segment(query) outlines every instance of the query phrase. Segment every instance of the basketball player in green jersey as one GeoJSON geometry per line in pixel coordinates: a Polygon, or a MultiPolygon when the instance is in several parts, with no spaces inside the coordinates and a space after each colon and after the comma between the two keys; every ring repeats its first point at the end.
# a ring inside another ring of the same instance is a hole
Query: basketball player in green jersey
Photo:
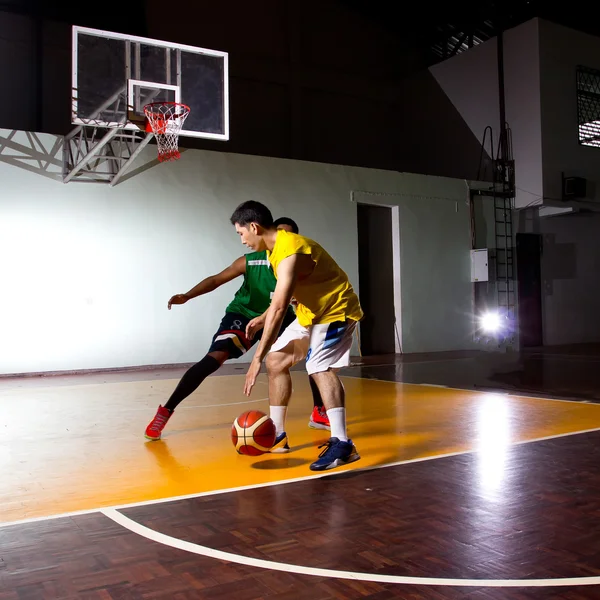
{"type": "MultiPolygon", "coordinates": [[[[243,283],[228,306],[207,354],[185,373],[170,398],[164,406],[159,406],[155,416],[146,428],[145,437],[149,440],[155,441],[160,439],[163,430],[177,406],[198,388],[205,378],[219,369],[226,360],[241,357],[256,343],[261,339],[265,313],[269,307],[272,295],[276,285],[276,280],[265,251],[245,254],[220,273],[206,278],[185,294],[177,294],[170,299],[168,305],[170,311],[172,304],[184,304],[189,300],[212,291],[235,278],[243,275],[243,283]]],[[[314,405],[309,422],[310,427],[318,429],[330,429],[329,422],[317,387],[313,380],[309,378],[313,395],[314,405]]],[[[275,227],[298,234],[298,227],[294,221],[285,217],[275,221],[275,227]]],[[[289,306],[283,322],[280,333],[296,319],[295,311],[289,306]]]]}

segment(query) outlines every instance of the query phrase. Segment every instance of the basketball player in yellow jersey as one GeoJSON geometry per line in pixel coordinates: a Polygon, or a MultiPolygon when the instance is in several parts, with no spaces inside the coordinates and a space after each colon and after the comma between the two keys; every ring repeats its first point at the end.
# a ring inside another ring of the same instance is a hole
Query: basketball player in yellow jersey
{"type": "Polygon", "coordinates": [[[349,365],[353,334],[357,323],[363,316],[359,301],[345,273],[332,258],[317,242],[297,234],[275,230],[270,210],[259,202],[249,201],[240,205],[230,218],[244,245],[256,251],[265,250],[278,281],[267,313],[261,340],[247,374],[244,391],[249,397],[265,357],[267,366],[271,414],[277,429],[275,451],[290,451],[284,425],[286,412],[292,389],[290,368],[305,356],[307,372],[314,380],[320,392],[331,425],[331,437],[317,460],[310,465],[311,470],[322,471],[352,462],[360,458],[346,431],[345,396],[344,388],[335,370],[349,365]],[[298,301],[297,318],[277,340],[277,335],[292,296],[298,301]]]}

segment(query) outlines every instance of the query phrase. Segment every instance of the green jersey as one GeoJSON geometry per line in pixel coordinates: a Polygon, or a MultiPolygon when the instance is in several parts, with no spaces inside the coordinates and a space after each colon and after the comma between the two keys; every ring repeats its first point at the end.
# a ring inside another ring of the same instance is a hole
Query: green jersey
{"type": "Polygon", "coordinates": [[[246,270],[242,285],[236,293],[233,300],[226,308],[227,313],[233,312],[241,314],[250,319],[257,317],[263,314],[269,307],[276,284],[276,279],[273,270],[267,257],[266,251],[249,253],[245,255],[246,263],[246,270]]]}

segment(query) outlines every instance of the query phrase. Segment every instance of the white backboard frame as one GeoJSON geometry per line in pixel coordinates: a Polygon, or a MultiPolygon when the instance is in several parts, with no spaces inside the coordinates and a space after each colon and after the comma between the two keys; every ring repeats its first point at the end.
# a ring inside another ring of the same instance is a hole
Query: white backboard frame
{"type": "MultiPolygon", "coordinates": [[[[134,97],[136,85],[137,87],[166,90],[174,91],[175,103],[181,103],[181,92],[179,86],[159,83],[149,81],[130,79],[128,82],[128,111],[131,120],[131,114],[135,112],[136,108],[136,102],[134,97]]],[[[135,116],[139,118],[143,118],[143,115],[135,116]]],[[[143,106],[139,108],[143,110],[143,106]]]]}
{"type": "MultiPolygon", "coordinates": [[[[88,35],[93,35],[104,38],[140,43],[168,49],[177,49],[187,52],[223,58],[223,96],[223,134],[191,131],[183,129],[179,135],[183,136],[228,141],[229,137],[229,78],[228,53],[215,50],[135,36],[78,26],[73,26],[72,31],[72,116],[71,120],[73,124],[88,126],[99,126],[111,128],[121,127],[127,130],[139,130],[139,124],[129,121],[124,125],[118,122],[107,122],[103,121],[99,124],[88,119],[82,119],[77,116],[78,102],[77,92],[78,88],[78,35],[82,33],[88,35]]],[[[180,86],[170,86],[166,84],[153,83],[155,86],[165,89],[180,86]]],[[[129,86],[131,81],[139,82],[139,80],[127,80],[124,73],[124,85],[129,86]]],[[[152,82],[142,81],[143,87],[149,87],[152,82]]],[[[130,93],[128,87],[128,106],[130,99],[130,93]]],[[[179,89],[179,101],[181,97],[181,90],[179,89]]]]}

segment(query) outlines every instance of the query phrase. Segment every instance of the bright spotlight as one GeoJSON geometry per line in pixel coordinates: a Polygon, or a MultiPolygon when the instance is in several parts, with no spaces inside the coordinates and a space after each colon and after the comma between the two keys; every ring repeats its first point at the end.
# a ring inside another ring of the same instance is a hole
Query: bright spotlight
{"type": "Polygon", "coordinates": [[[480,317],[480,324],[482,329],[487,332],[492,333],[498,332],[501,329],[502,325],[501,319],[498,313],[493,312],[489,312],[484,314],[480,317]]]}

